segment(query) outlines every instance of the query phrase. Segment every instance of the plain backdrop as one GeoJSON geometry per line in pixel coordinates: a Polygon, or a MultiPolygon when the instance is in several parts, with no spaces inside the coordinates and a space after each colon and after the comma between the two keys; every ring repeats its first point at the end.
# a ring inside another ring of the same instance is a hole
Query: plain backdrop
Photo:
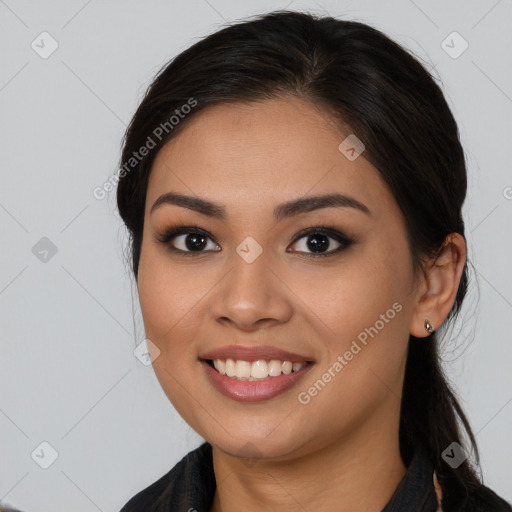
{"type": "Polygon", "coordinates": [[[459,125],[468,165],[469,191],[465,209],[469,255],[474,267],[470,297],[445,354],[446,368],[461,397],[481,448],[484,482],[505,498],[512,501],[512,341],[511,337],[512,297],[511,253],[512,177],[509,157],[512,131],[512,78],[510,49],[512,45],[512,4],[511,0],[431,1],[426,0],[283,1],[186,0],[176,1],[78,0],[56,1],[0,0],[0,211],[1,235],[0,300],[1,315],[0,404],[0,500],[26,511],[48,512],[117,511],[132,496],[168,471],[179,459],[202,442],[174,410],[161,389],[152,370],[133,356],[134,346],[145,338],[129,269],[124,260],[125,233],[115,209],[114,195],[98,201],[91,192],[115,172],[123,132],[156,71],[168,60],[194,42],[233,20],[276,9],[306,10],[369,23],[416,53],[438,78],[459,125]]]}

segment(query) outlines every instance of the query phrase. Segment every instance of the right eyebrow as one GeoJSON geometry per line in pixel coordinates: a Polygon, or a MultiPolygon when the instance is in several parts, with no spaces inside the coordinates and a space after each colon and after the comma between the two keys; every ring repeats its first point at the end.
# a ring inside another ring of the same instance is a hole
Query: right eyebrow
{"type": "Polygon", "coordinates": [[[225,207],[217,204],[205,199],[172,192],[168,192],[160,196],[151,207],[150,214],[151,214],[158,208],[166,204],[171,204],[194,210],[201,214],[211,217],[215,217],[224,220],[227,218],[225,207]]]}

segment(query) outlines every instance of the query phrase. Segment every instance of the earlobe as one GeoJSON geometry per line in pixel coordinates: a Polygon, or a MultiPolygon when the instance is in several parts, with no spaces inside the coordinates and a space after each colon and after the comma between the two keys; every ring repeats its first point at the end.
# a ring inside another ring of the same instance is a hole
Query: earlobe
{"type": "Polygon", "coordinates": [[[459,285],[466,261],[466,245],[465,240],[459,233],[452,233],[446,237],[442,250],[425,266],[422,282],[418,290],[414,312],[411,325],[410,334],[419,338],[427,337],[444,322],[454,303],[459,285]]]}
{"type": "Polygon", "coordinates": [[[428,319],[425,319],[424,326],[427,333],[429,334],[433,333],[435,329],[433,325],[432,325],[428,319]]]}

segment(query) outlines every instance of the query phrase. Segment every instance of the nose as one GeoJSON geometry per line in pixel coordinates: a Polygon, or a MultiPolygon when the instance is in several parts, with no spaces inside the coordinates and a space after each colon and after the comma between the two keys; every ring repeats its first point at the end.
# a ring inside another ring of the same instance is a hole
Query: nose
{"type": "Polygon", "coordinates": [[[270,263],[264,252],[254,261],[250,264],[236,254],[231,258],[232,262],[231,268],[216,288],[216,293],[212,294],[210,310],[214,321],[235,327],[239,330],[248,332],[258,330],[266,326],[282,324],[288,322],[293,313],[292,293],[285,283],[277,269],[270,267],[270,263]]]}

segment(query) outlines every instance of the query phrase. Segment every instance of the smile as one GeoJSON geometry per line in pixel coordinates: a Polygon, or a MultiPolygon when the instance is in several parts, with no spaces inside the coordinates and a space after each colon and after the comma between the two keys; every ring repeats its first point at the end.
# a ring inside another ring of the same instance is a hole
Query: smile
{"type": "Polygon", "coordinates": [[[269,346],[252,346],[232,345],[217,349],[201,355],[199,360],[212,387],[225,396],[237,401],[248,402],[254,402],[271,399],[293,388],[314,365],[315,361],[302,355],[289,352],[269,346]]]}
{"type": "Polygon", "coordinates": [[[300,362],[296,362],[292,363],[291,361],[273,359],[268,361],[260,359],[252,362],[243,360],[224,359],[216,359],[208,362],[221,374],[235,380],[256,381],[266,380],[270,378],[275,378],[284,375],[288,375],[294,372],[298,372],[308,364],[308,361],[300,362]]]}

